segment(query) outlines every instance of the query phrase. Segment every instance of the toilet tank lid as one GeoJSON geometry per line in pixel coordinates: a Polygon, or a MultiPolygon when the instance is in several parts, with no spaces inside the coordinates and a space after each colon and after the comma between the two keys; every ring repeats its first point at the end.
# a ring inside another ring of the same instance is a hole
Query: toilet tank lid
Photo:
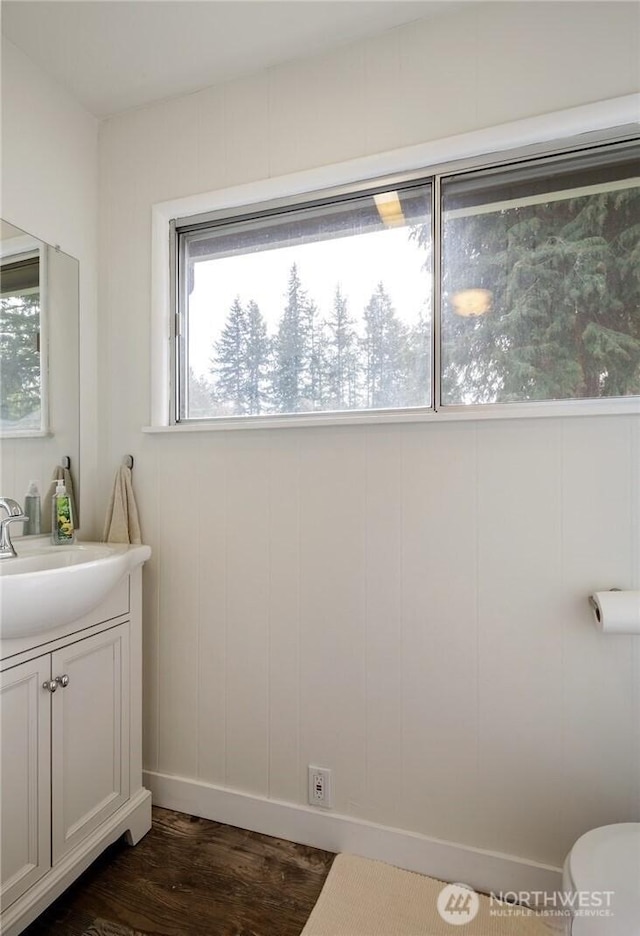
{"type": "MultiPolygon", "coordinates": [[[[594,829],[585,834],[576,842],[569,855],[568,862],[572,885],[579,892],[612,891],[611,906],[616,923],[624,927],[627,920],[637,922],[640,918],[640,823],[620,823],[594,829]]],[[[624,933],[626,929],[618,929],[615,924],[605,932],[624,933]]]]}

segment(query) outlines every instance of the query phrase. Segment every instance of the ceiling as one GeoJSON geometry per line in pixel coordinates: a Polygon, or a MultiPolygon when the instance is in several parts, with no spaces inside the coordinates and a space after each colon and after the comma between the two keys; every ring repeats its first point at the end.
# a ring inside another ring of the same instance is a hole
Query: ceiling
{"type": "Polygon", "coordinates": [[[457,3],[428,0],[91,0],[2,0],[2,33],[92,113],[102,117],[212,85],[257,70],[335,47],[416,20],[450,11],[457,3]]]}

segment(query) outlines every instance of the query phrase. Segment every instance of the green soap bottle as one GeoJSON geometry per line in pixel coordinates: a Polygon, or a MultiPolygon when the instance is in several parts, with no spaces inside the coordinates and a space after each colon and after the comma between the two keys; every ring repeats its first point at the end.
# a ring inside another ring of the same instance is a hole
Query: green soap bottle
{"type": "Polygon", "coordinates": [[[63,481],[58,481],[55,493],[52,499],[52,532],[51,537],[53,545],[65,545],[72,544],[75,540],[74,520],[70,496],[66,493],[66,488],[63,481]]]}

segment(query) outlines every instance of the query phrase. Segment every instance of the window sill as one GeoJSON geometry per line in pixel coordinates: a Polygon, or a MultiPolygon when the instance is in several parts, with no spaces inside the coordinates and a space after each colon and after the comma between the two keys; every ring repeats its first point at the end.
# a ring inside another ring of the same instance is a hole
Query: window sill
{"type": "Polygon", "coordinates": [[[54,433],[49,430],[8,430],[6,431],[0,431],[0,439],[16,439],[39,438],[43,438],[52,437],[54,433]]]}
{"type": "Polygon", "coordinates": [[[184,433],[222,431],[325,427],[417,423],[438,423],[454,421],[475,421],[505,419],[581,417],[586,416],[640,415],[640,396],[607,400],[585,401],[538,402],[473,406],[444,407],[439,410],[409,410],[339,414],[311,414],[300,416],[233,417],[199,421],[190,421],[172,425],[145,426],[142,431],[149,434],[184,433]]]}

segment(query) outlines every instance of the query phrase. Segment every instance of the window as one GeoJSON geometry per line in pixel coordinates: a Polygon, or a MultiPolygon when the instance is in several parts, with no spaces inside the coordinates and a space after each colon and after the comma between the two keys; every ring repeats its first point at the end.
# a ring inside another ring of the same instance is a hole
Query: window
{"type": "Polygon", "coordinates": [[[43,422],[42,390],[43,374],[41,328],[40,254],[38,250],[6,256],[0,263],[0,433],[5,434],[27,434],[41,430],[43,422]]]}
{"type": "Polygon", "coordinates": [[[430,406],[431,379],[431,188],[430,183],[270,211],[234,220],[179,228],[181,323],[179,342],[179,415],[184,419],[430,406]]]}
{"type": "Polygon", "coordinates": [[[613,144],[584,146],[583,151],[467,166],[375,183],[366,188],[173,221],[175,269],[174,408],[175,422],[277,415],[416,412],[492,404],[626,397],[640,394],[640,154],[636,140],[623,140],[613,144]]]}
{"type": "Polygon", "coordinates": [[[640,168],[637,151],[622,146],[560,160],[548,159],[523,166],[454,176],[442,181],[442,403],[447,404],[493,403],[611,397],[640,394],[640,168]]]}

